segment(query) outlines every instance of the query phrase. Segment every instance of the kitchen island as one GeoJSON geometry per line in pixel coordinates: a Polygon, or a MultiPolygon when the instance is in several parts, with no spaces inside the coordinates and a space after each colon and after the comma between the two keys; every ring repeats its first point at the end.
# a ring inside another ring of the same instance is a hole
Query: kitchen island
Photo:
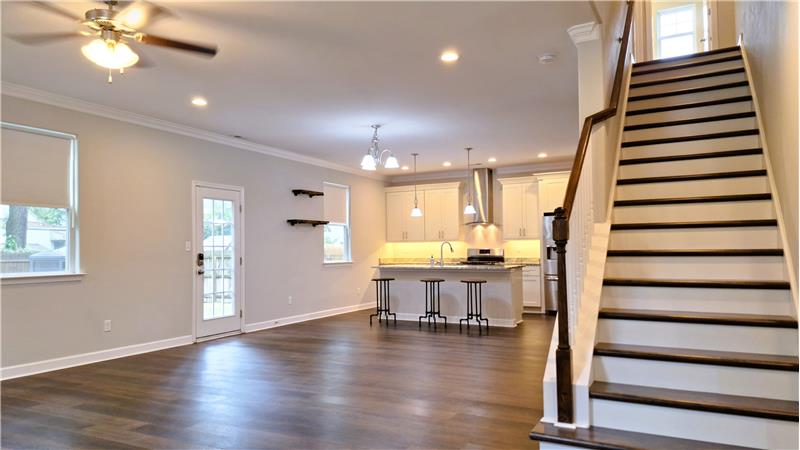
{"type": "Polygon", "coordinates": [[[420,280],[427,278],[439,278],[445,280],[440,285],[441,315],[448,317],[448,325],[458,326],[458,320],[465,317],[467,313],[466,297],[467,293],[466,285],[460,280],[479,279],[488,281],[482,287],[483,309],[483,316],[489,319],[490,326],[503,327],[514,327],[522,321],[523,304],[522,285],[522,264],[473,265],[459,264],[432,265],[426,264],[383,264],[374,267],[380,270],[380,276],[395,278],[391,283],[390,296],[392,312],[397,313],[397,319],[417,321],[418,317],[425,314],[425,285],[420,280]]]}

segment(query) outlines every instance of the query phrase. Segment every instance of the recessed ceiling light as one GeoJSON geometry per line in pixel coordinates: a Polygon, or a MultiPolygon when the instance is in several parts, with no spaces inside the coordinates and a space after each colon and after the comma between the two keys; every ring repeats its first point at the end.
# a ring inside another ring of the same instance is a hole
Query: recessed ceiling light
{"type": "Polygon", "coordinates": [[[446,63],[453,63],[459,60],[460,57],[459,53],[454,50],[447,50],[442,52],[440,56],[440,60],[446,63]]]}
{"type": "Polygon", "coordinates": [[[405,171],[409,170],[409,166],[404,165],[404,166],[401,167],[401,170],[405,171]]]}
{"type": "Polygon", "coordinates": [[[538,158],[546,158],[548,156],[547,153],[542,152],[537,155],[538,158]]]}
{"type": "Polygon", "coordinates": [[[197,107],[203,107],[207,106],[208,103],[206,99],[202,97],[193,97],[191,101],[192,104],[197,107]]]}
{"type": "Polygon", "coordinates": [[[445,161],[443,164],[444,167],[449,167],[453,164],[449,161],[445,161]]]}
{"type": "Polygon", "coordinates": [[[488,162],[492,163],[497,161],[498,160],[494,157],[490,157],[488,160],[488,162]]]}

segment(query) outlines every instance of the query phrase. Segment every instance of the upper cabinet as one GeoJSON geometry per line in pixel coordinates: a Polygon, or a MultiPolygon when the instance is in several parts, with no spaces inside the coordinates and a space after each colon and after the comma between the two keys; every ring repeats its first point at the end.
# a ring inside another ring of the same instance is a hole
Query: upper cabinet
{"type": "Polygon", "coordinates": [[[537,175],[539,188],[539,201],[542,212],[552,212],[557,208],[563,206],[563,203],[569,176],[569,172],[557,172],[537,175]]]}
{"type": "Polygon", "coordinates": [[[460,204],[460,183],[443,183],[441,184],[419,185],[417,189],[417,203],[423,213],[422,217],[415,218],[410,216],[411,210],[414,206],[414,186],[391,187],[386,189],[386,197],[387,241],[391,242],[455,240],[459,238],[460,204]]]}
{"type": "Polygon", "coordinates": [[[539,224],[541,215],[539,211],[538,183],[536,177],[519,177],[515,178],[498,179],[502,186],[502,213],[503,219],[502,226],[504,239],[538,239],[540,235],[539,224]]]}

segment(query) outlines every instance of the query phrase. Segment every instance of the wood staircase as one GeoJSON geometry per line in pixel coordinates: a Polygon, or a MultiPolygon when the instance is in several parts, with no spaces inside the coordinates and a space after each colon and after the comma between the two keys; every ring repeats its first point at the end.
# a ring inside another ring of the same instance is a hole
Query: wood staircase
{"type": "Polygon", "coordinates": [[[798,324],[762,148],[759,128],[740,48],[733,47],[676,58],[635,64],[632,71],[592,370],[594,381],[589,390],[592,428],[571,430],[540,423],[530,436],[547,446],[611,449],[622,448],[798,448],[798,324]]]}

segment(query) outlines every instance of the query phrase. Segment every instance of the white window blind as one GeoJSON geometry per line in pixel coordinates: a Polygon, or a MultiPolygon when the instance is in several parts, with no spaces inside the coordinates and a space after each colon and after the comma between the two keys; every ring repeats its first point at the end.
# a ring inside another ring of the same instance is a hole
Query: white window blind
{"type": "Polygon", "coordinates": [[[3,127],[1,133],[0,161],[1,175],[0,193],[1,203],[15,205],[34,205],[58,208],[69,208],[70,202],[71,140],[3,127]]]}
{"type": "Polygon", "coordinates": [[[323,188],[324,196],[324,219],[332,223],[345,224],[349,224],[349,187],[345,186],[325,183],[323,188]]]}

